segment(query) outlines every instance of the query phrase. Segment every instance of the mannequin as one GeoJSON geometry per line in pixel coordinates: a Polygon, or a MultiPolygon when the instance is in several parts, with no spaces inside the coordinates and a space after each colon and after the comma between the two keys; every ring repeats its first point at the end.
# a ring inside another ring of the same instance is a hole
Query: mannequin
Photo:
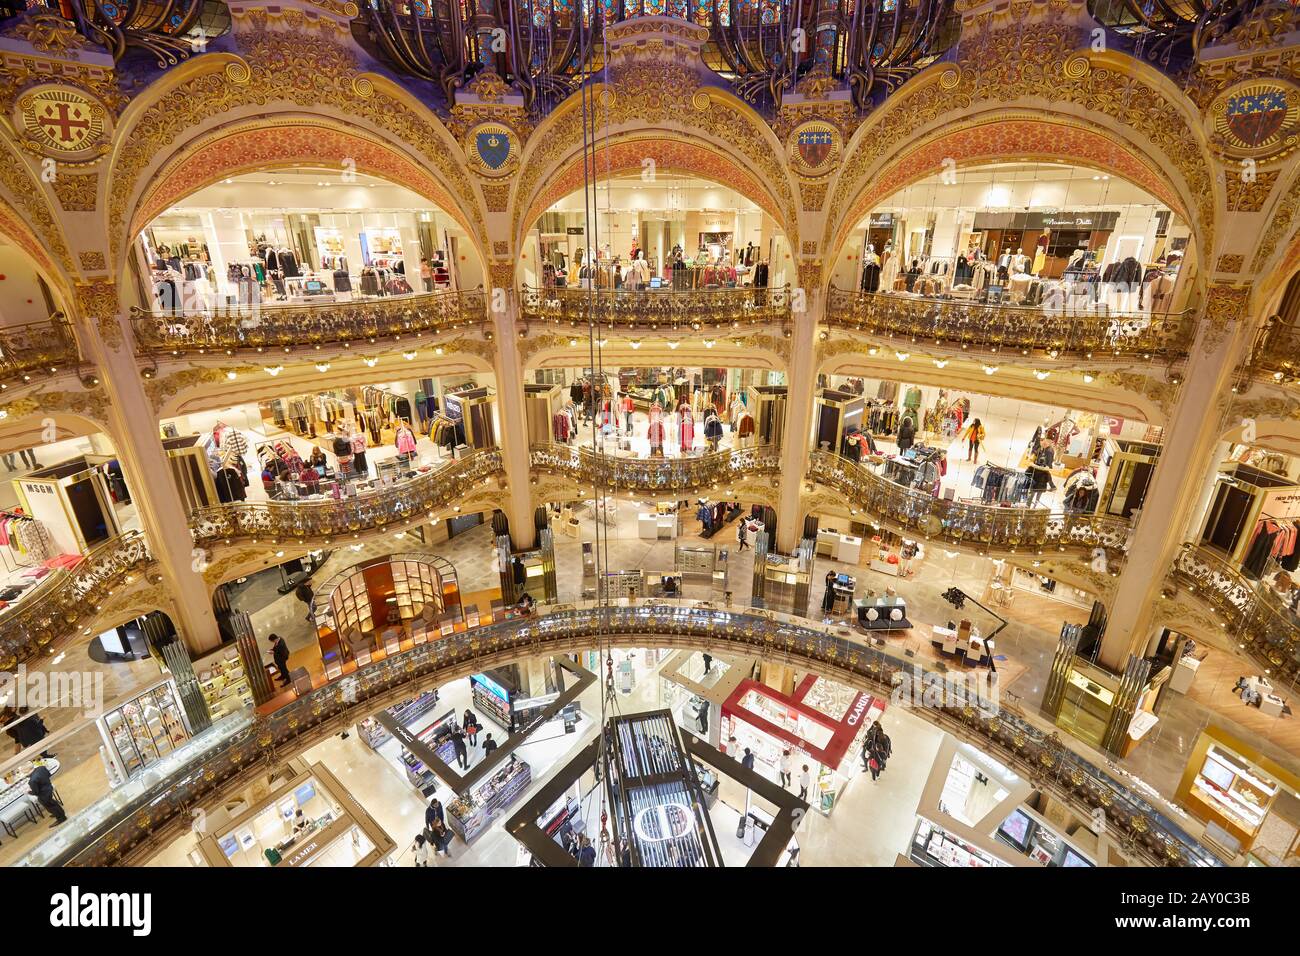
{"type": "Polygon", "coordinates": [[[894,253],[893,242],[887,241],[881,254],[881,283],[884,289],[888,290],[892,288],[894,279],[898,270],[898,258],[894,253]]]}
{"type": "Polygon", "coordinates": [[[868,244],[863,260],[863,269],[860,287],[862,292],[873,293],[879,292],[881,276],[881,262],[880,257],[876,255],[874,244],[868,244]]]}
{"type": "Polygon", "coordinates": [[[1036,248],[1032,266],[1030,271],[1035,275],[1041,275],[1043,269],[1045,265],[1048,247],[1050,240],[1050,229],[1044,228],[1038,237],[1035,244],[1036,248]]]}
{"type": "Polygon", "coordinates": [[[1027,271],[1029,264],[1029,259],[1024,253],[1023,248],[1018,248],[1016,254],[1011,257],[1009,270],[1011,275],[1022,274],[1027,271]]]}

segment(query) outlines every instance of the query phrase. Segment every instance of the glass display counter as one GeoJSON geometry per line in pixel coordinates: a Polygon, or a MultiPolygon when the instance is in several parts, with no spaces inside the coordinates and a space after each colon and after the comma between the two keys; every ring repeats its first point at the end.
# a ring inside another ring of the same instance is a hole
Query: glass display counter
{"type": "Polygon", "coordinates": [[[103,743],[101,750],[112,786],[118,786],[150,767],[188,741],[190,734],[174,681],[168,678],[107,712],[96,721],[103,743]]]}
{"type": "Polygon", "coordinates": [[[447,805],[447,825],[467,843],[471,842],[489,827],[505,808],[509,806],[521,795],[531,782],[531,767],[526,763],[512,758],[508,763],[475,787],[468,796],[457,798],[447,805]]]}

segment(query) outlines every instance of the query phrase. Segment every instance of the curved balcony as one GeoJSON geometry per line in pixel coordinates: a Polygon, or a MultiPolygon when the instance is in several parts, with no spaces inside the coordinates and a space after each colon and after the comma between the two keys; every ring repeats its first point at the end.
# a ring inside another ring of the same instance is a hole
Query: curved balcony
{"type": "Polygon", "coordinates": [[[792,319],[790,286],[778,288],[736,288],[675,291],[670,289],[647,290],[559,288],[532,288],[524,285],[520,294],[521,304],[520,315],[526,330],[531,323],[539,323],[584,328],[594,321],[610,332],[633,331],[671,334],[708,331],[724,334],[761,326],[778,326],[785,330],[792,319]]]}
{"type": "MultiPolygon", "coordinates": [[[[689,602],[640,602],[624,607],[569,605],[543,609],[537,617],[513,618],[447,636],[392,655],[300,697],[252,724],[236,714],[195,741],[193,757],[93,806],[22,861],[30,865],[119,865],[145,855],[188,827],[191,807],[218,800],[264,770],[268,761],[281,761],[370,713],[398,702],[418,687],[433,686],[526,656],[573,653],[604,641],[615,645],[698,648],[781,660],[879,694],[889,695],[896,678],[915,679],[916,661],[896,657],[825,628],[805,625],[779,615],[734,612],[689,602]]],[[[1152,865],[1220,865],[1218,860],[1151,804],[1020,715],[958,690],[918,714],[973,744],[1040,786],[1071,802],[1085,819],[1100,809],[1114,835],[1152,865]]]]}
{"type": "Polygon", "coordinates": [[[497,449],[478,452],[412,479],[336,500],[326,497],[293,501],[246,502],[230,503],[192,512],[190,522],[195,544],[208,545],[239,539],[321,541],[383,529],[395,525],[426,520],[464,500],[479,485],[503,472],[501,453],[497,449]]]}
{"type": "Polygon", "coordinates": [[[1185,359],[1194,334],[1192,313],[1128,313],[1060,308],[1048,302],[1036,307],[986,305],[959,299],[924,298],[898,294],[857,292],[831,288],[823,321],[829,326],[942,349],[980,354],[1017,354],[1055,359],[1158,359],[1168,361],[1185,359]]]}
{"type": "Polygon", "coordinates": [[[1294,681],[1300,674],[1300,618],[1284,606],[1268,586],[1262,582],[1249,579],[1215,552],[1187,543],[1176,559],[1172,571],[1172,580],[1187,587],[1190,593],[1208,604],[1224,619],[1226,628],[1248,654],[1267,669],[1273,678],[1294,681]]]}
{"type": "Polygon", "coordinates": [[[82,623],[93,618],[100,604],[116,589],[130,583],[154,562],[143,533],[131,530],[94,548],[73,570],[53,574],[32,593],[11,610],[0,616],[0,670],[9,670],[17,663],[31,658],[61,637],[73,634],[82,623]]]}
{"type": "Polygon", "coordinates": [[[71,324],[60,312],[44,321],[0,327],[0,382],[6,387],[25,384],[35,376],[55,374],[62,368],[79,364],[80,355],[71,324]]]}
{"type": "Polygon", "coordinates": [[[587,448],[551,444],[534,446],[531,450],[531,466],[535,470],[572,479],[581,486],[602,487],[611,492],[683,492],[724,486],[747,478],[780,474],[781,454],[774,446],[760,446],[682,458],[624,458],[598,454],[587,448]]]}
{"type": "Polygon", "coordinates": [[[484,330],[487,323],[485,292],[479,289],[471,291],[446,291],[381,298],[294,305],[270,303],[224,307],[187,308],[181,311],[152,311],[131,307],[131,320],[139,353],[180,355],[187,352],[232,354],[242,350],[260,351],[307,346],[349,346],[389,340],[400,341],[448,333],[484,330]]]}
{"type": "Polygon", "coordinates": [[[1054,513],[1044,508],[1011,508],[961,503],[943,499],[894,483],[863,465],[826,452],[813,452],[807,477],[843,493],[847,504],[858,511],[920,537],[976,548],[981,551],[1041,552],[1047,549],[1106,549],[1112,561],[1124,550],[1131,525],[1125,518],[1091,513],[1054,513]]]}
{"type": "Polygon", "coordinates": [[[1248,376],[1284,385],[1300,385],[1300,323],[1274,320],[1269,321],[1258,334],[1251,355],[1245,365],[1245,371],[1248,376]]]}

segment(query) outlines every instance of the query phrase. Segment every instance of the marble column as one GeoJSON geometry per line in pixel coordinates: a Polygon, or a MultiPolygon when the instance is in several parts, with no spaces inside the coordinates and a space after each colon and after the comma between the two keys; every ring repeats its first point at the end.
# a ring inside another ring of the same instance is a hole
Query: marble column
{"type": "Polygon", "coordinates": [[[1230,286],[1212,287],[1191,351],[1180,390],[1164,435],[1160,457],[1154,469],[1111,606],[1100,654],[1101,663],[1117,672],[1122,671],[1131,653],[1141,655],[1150,637],[1154,614],[1167,573],[1196,517],[1192,512],[1201,501],[1207,471],[1215,469],[1226,424],[1224,417],[1236,363],[1250,337],[1245,314],[1246,289],[1230,286]]]}
{"type": "Polygon", "coordinates": [[[777,550],[788,554],[799,544],[803,517],[800,505],[802,482],[807,471],[810,451],[817,362],[817,330],[823,304],[822,292],[808,292],[804,311],[795,310],[787,382],[786,416],[782,441],[782,464],[777,512],[777,550]]]}
{"type": "Polygon", "coordinates": [[[518,297],[512,289],[500,297],[505,301],[493,303],[493,295],[489,293],[489,310],[494,304],[505,306],[499,311],[492,311],[491,318],[495,334],[493,368],[496,380],[496,395],[501,432],[499,441],[508,488],[505,509],[514,548],[521,549],[534,547],[536,537],[530,489],[530,461],[524,394],[524,378],[517,329],[518,297]]]}
{"type": "Polygon", "coordinates": [[[106,280],[79,287],[82,343],[99,372],[109,399],[107,414],[114,446],[151,551],[161,570],[163,583],[173,603],[169,613],[193,655],[203,654],[221,644],[208,586],[202,575],[207,555],[196,549],[190,532],[188,516],[174,480],[169,460],[161,442],[158,417],[137,364],[129,328],[129,319],[118,300],[118,287],[106,280]]]}

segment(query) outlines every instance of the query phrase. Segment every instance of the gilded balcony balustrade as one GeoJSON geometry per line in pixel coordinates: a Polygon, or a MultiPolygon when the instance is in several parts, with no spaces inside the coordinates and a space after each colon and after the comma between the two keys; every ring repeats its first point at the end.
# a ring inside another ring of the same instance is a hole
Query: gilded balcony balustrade
{"type": "Polygon", "coordinates": [[[1176,584],[1186,587],[1193,596],[1208,604],[1223,619],[1222,624],[1235,641],[1275,679],[1295,680],[1300,674],[1300,617],[1286,606],[1265,582],[1249,579],[1215,552],[1187,543],[1175,560],[1171,577],[1176,584]]]}
{"type": "Polygon", "coordinates": [[[899,484],[877,473],[870,466],[825,452],[813,452],[807,477],[841,493],[849,507],[920,537],[968,546],[982,551],[1035,552],[1072,549],[1079,550],[1105,549],[1113,566],[1121,557],[1131,525],[1125,518],[1089,513],[1054,513],[1044,508],[1012,508],[949,501],[899,484]]]}
{"type": "Polygon", "coordinates": [[[480,451],[410,479],[338,499],[327,497],[291,501],[235,502],[193,511],[190,521],[193,538],[199,546],[244,539],[264,541],[321,541],[425,521],[465,501],[476,488],[504,473],[501,453],[496,449],[480,451]]]}
{"type": "Polygon", "coordinates": [[[907,295],[861,292],[831,288],[823,321],[832,328],[850,330],[916,345],[983,354],[1017,354],[1036,357],[1099,360],[1119,358],[1170,361],[1185,359],[1195,331],[1191,313],[1113,312],[1101,309],[1073,309],[1050,300],[1036,307],[981,304],[970,300],[914,297],[907,295]]]}
{"type": "Polygon", "coordinates": [[[80,355],[71,325],[61,313],[55,313],[48,320],[0,328],[0,384],[7,388],[27,383],[37,376],[55,374],[65,367],[79,365],[80,355]]]}
{"type": "Polygon", "coordinates": [[[18,604],[0,614],[0,671],[9,671],[18,663],[34,657],[58,639],[76,634],[80,626],[95,616],[99,605],[116,590],[131,583],[153,565],[153,558],[142,533],[131,531],[110,539],[91,550],[75,568],[50,575],[18,604]]]}
{"type": "Polygon", "coordinates": [[[709,331],[724,334],[760,327],[778,327],[784,331],[790,326],[792,297],[789,285],[778,288],[752,288],[687,290],[655,289],[639,290],[523,287],[521,291],[521,319],[527,329],[538,323],[568,328],[583,327],[594,321],[610,333],[629,332],[688,333],[694,331],[709,331]]]}
{"type": "MultiPolygon", "coordinates": [[[[232,715],[194,740],[172,765],[162,764],[156,777],[130,784],[87,809],[24,859],[26,865],[117,865],[157,850],[188,826],[193,806],[217,802],[259,770],[268,758],[281,761],[374,711],[398,702],[417,688],[435,685],[523,657],[578,652],[600,639],[621,646],[706,648],[713,652],[765,656],[779,648],[782,660],[885,695],[904,677],[915,681],[918,663],[824,628],[772,613],[732,611],[686,601],[638,601],[626,606],[564,605],[540,608],[537,616],[508,618],[450,634],[391,655],[303,695],[251,724],[245,715],[232,715]]],[[[1053,733],[959,685],[921,714],[1067,801],[1086,819],[1096,810],[1105,814],[1108,828],[1148,864],[1167,866],[1221,866],[1219,860],[1146,799],[1059,742],[1053,733]]],[[[942,674],[925,672],[922,680],[942,680],[942,674]]]]}
{"type": "Polygon", "coordinates": [[[385,341],[409,341],[436,336],[481,331],[488,335],[485,292],[480,289],[469,291],[445,291],[379,298],[289,305],[271,302],[227,307],[219,305],[186,308],[178,311],[130,309],[138,352],[156,354],[253,351],[323,345],[355,345],[385,341]]]}
{"type": "Polygon", "coordinates": [[[1249,358],[1245,364],[1245,370],[1248,376],[1282,384],[1293,385],[1300,384],[1300,323],[1284,322],[1274,319],[1267,323],[1259,333],[1249,358]]]}
{"type": "Polygon", "coordinates": [[[681,458],[625,458],[598,454],[588,448],[551,444],[532,446],[531,465],[534,470],[570,478],[581,486],[606,489],[612,492],[682,492],[712,488],[725,489],[731,484],[747,478],[778,475],[781,467],[780,451],[773,446],[767,445],[681,458]]]}

